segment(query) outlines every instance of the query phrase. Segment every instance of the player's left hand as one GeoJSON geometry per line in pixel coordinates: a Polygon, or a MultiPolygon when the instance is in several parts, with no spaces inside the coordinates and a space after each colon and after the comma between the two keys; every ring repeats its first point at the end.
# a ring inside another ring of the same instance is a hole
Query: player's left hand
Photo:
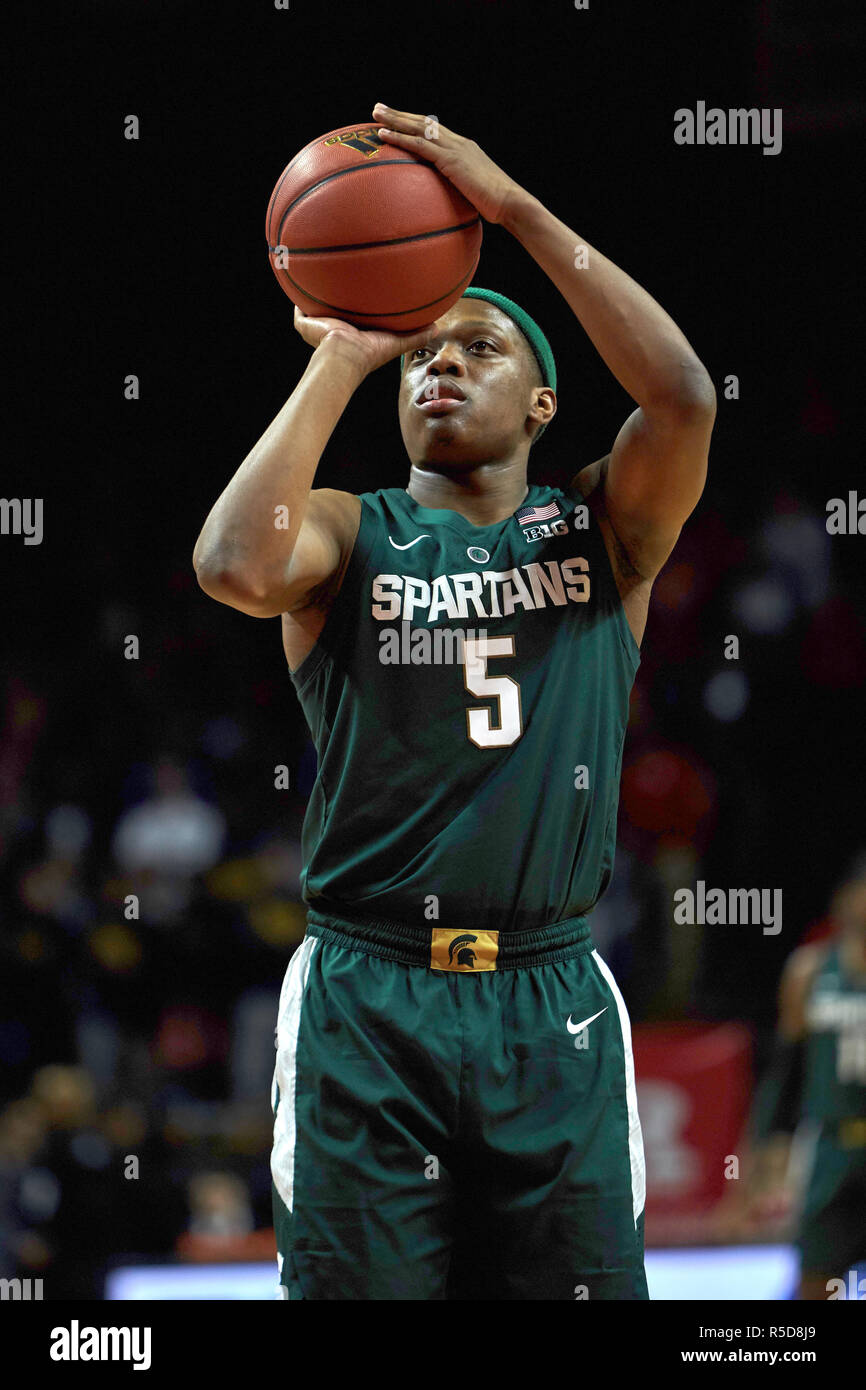
{"type": "Polygon", "coordinates": [[[436,117],[400,112],[378,102],[373,108],[373,118],[382,124],[378,133],[383,140],[411,151],[420,157],[428,160],[473,204],[484,219],[494,223],[502,222],[513,195],[523,190],[470,139],[460,136],[438,123],[436,117]]]}

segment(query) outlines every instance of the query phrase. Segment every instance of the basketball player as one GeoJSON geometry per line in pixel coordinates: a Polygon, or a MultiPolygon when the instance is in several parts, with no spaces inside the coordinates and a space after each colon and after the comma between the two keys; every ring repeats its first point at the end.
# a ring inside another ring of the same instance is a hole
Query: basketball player
{"type": "Polygon", "coordinates": [[[437,323],[404,337],[295,313],[296,328],[315,351],[296,389],[214,505],[197,544],[193,563],[205,592],[251,616],[281,616],[285,656],[320,759],[303,832],[308,933],[290,961],[279,1005],[272,1168],[282,1293],[287,1299],[646,1300],[643,1245],[644,1169],[628,1014],[609,969],[594,949],[587,917],[611,877],[623,741],[651,586],[703,490],[716,399],[710,377],[684,336],[651,296],[591,246],[585,267],[574,268],[579,237],[490,160],[475,143],[440,126],[437,141],[423,139],[425,117],[374,107],[389,140],[431,160],[488,220],[506,227],[555,283],[606,365],[637,404],[605,457],[581,469],[566,490],[527,482],[529,450],[556,414],[556,368],[548,341],[532,318],[505,296],[473,286],[437,323]],[[407,487],[361,494],[311,487],[323,449],[352,395],[375,369],[402,354],[398,415],[410,467],[407,487]],[[457,632],[460,660],[442,639],[457,632]],[[287,530],[273,522],[288,507],[287,530]]]}
{"type": "Polygon", "coordinates": [[[851,1296],[847,1270],[866,1260],[866,856],[862,856],[834,895],[829,912],[836,928],[828,939],[800,946],[788,957],[780,985],[778,1030],[774,1055],[754,1101],[752,1126],[754,1153],[746,1188],[747,1208],[757,1218],[783,1214],[794,1195],[786,1179],[789,1145],[775,1143],[776,1136],[790,1137],[802,1124],[810,1152],[799,1215],[800,1300],[820,1300],[851,1296]]]}

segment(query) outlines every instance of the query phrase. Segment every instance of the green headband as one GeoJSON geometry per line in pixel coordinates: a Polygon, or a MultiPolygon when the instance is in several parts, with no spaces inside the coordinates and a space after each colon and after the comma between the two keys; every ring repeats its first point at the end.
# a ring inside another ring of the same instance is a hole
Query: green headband
{"type": "MultiPolygon", "coordinates": [[[[542,379],[542,384],[556,390],[557,375],[553,354],[547,339],[537,323],[516,303],[500,293],[474,286],[467,289],[462,297],[475,297],[492,303],[512,319],[528,341],[540,368],[542,379]]],[[[400,358],[400,369],[402,374],[405,353],[400,358]]]]}

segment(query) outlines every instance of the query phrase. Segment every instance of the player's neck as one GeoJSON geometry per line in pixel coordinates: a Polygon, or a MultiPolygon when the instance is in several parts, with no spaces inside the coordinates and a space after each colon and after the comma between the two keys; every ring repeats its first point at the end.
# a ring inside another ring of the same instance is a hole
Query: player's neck
{"type": "Polygon", "coordinates": [[[459,475],[439,471],[430,465],[412,465],[406,490],[415,502],[422,506],[435,509],[444,508],[459,512],[472,524],[478,526],[491,525],[506,519],[523,503],[528,491],[525,459],[505,462],[484,464],[459,475]]]}

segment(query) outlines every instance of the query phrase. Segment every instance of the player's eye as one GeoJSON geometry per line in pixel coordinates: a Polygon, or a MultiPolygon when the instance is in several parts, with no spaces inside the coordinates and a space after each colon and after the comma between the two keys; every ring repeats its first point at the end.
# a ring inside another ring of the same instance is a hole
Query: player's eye
{"type": "MultiPolygon", "coordinates": [[[[475,340],[468,346],[472,347],[479,345],[493,348],[493,344],[486,340],[475,340]]],[[[425,352],[430,350],[424,347],[419,347],[411,351],[411,360],[415,360],[417,353],[425,352]]]]}

